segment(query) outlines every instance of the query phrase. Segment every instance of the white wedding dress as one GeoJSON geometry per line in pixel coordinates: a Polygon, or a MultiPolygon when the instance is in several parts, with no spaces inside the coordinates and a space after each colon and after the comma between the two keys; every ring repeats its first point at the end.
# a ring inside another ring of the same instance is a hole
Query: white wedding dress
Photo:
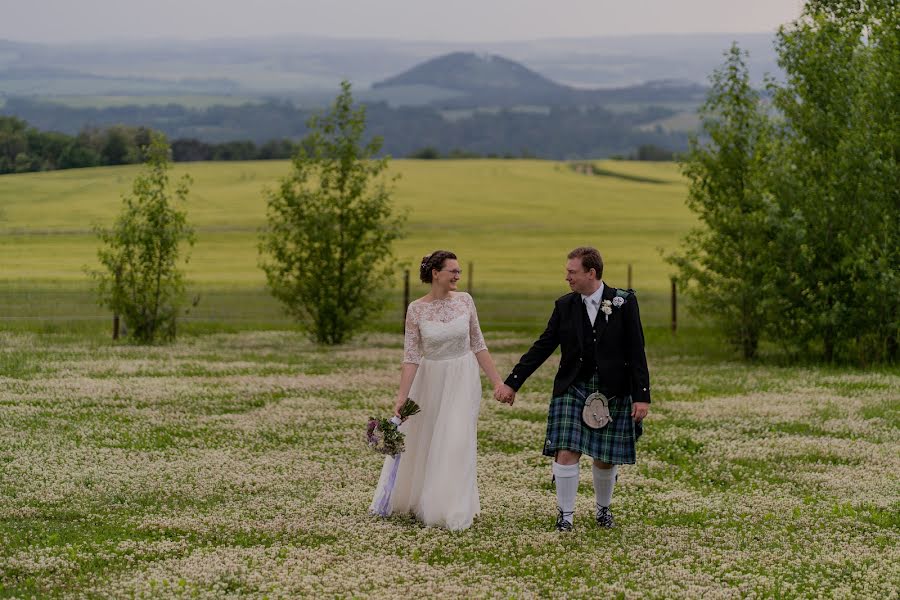
{"type": "MultiPolygon", "coordinates": [[[[406,451],[402,454],[389,507],[392,513],[414,513],[423,523],[458,530],[468,528],[480,510],[476,462],[477,426],[482,391],[476,353],[486,349],[472,297],[458,291],[447,298],[430,302],[418,301],[411,303],[407,312],[404,362],[417,363],[418,367],[409,396],[420,406],[421,412],[407,419],[399,428],[405,435],[406,451]]],[[[386,484],[393,458],[387,457],[375,495],[376,500],[386,484]]]]}

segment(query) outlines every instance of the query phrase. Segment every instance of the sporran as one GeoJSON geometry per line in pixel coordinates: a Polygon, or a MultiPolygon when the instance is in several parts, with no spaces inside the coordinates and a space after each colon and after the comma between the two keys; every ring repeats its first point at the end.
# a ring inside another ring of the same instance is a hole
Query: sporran
{"type": "Polygon", "coordinates": [[[609,404],[610,400],[603,394],[599,392],[594,392],[586,398],[582,414],[582,420],[587,427],[594,429],[601,429],[612,421],[609,409],[609,404]]]}

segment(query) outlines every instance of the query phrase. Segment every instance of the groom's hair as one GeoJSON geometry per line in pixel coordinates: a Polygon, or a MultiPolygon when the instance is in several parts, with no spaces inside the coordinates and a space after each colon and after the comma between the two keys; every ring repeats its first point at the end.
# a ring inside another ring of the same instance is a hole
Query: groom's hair
{"type": "Polygon", "coordinates": [[[601,279],[603,272],[603,263],[602,258],[598,250],[592,247],[578,247],[568,254],[567,259],[580,258],[584,272],[588,272],[591,268],[595,269],[597,280],[601,279]]]}
{"type": "Polygon", "coordinates": [[[441,250],[437,250],[423,258],[420,267],[420,278],[423,283],[431,283],[433,279],[432,274],[433,269],[441,270],[444,266],[446,260],[451,259],[456,260],[457,256],[453,252],[441,250]]]}

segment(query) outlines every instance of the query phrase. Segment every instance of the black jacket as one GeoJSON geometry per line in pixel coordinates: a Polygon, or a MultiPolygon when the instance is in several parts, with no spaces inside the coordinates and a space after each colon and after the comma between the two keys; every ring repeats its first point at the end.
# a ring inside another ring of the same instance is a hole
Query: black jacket
{"type": "MultiPolygon", "coordinates": [[[[644,340],[637,299],[632,290],[619,290],[605,285],[602,300],[612,301],[618,295],[625,302],[619,307],[614,306],[607,320],[603,311],[599,311],[595,323],[598,336],[595,357],[600,380],[600,390],[607,395],[631,395],[634,402],[650,402],[650,390],[649,375],[644,348],[644,340]]],[[[545,330],[522,357],[504,382],[517,391],[529,376],[561,345],[561,361],[554,382],[553,397],[562,395],[576,379],[583,365],[585,344],[592,341],[584,339],[583,316],[585,310],[580,293],[570,293],[556,300],[553,312],[545,330]]]]}

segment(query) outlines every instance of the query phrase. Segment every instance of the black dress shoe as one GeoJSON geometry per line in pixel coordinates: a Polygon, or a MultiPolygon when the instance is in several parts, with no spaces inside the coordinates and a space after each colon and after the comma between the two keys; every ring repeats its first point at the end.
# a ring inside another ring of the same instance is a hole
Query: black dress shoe
{"type": "MultiPolygon", "coordinates": [[[[558,516],[556,522],[556,530],[560,532],[568,532],[573,530],[573,524],[566,520],[565,519],[566,514],[564,514],[562,510],[558,508],[558,516]]],[[[569,516],[574,513],[568,513],[569,516]]]]}
{"type": "Polygon", "coordinates": [[[614,519],[609,507],[597,505],[597,510],[596,521],[599,527],[604,528],[612,528],[615,526],[614,519]]]}

